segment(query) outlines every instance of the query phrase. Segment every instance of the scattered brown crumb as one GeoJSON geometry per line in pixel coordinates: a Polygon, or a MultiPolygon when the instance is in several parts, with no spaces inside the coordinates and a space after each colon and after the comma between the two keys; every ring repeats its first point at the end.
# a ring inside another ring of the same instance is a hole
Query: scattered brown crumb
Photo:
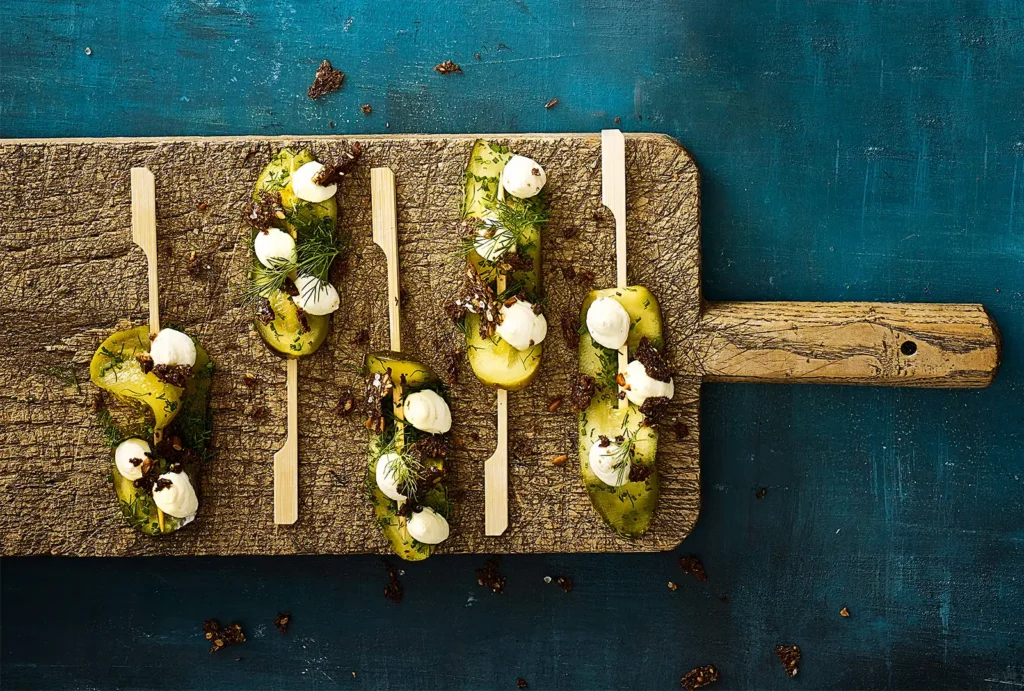
{"type": "Polygon", "coordinates": [[[464,319],[467,313],[473,313],[480,316],[480,321],[479,331],[482,338],[489,338],[494,335],[500,314],[500,304],[495,298],[494,291],[487,282],[483,280],[473,267],[468,267],[461,292],[453,301],[445,306],[445,311],[452,320],[457,323],[464,319]]]}
{"type": "Polygon", "coordinates": [[[653,465],[649,465],[640,463],[631,463],[628,478],[630,482],[644,482],[653,472],[653,465]]]}
{"type": "Polygon", "coordinates": [[[618,117],[614,118],[614,124],[618,125],[621,124],[621,117],[618,117]]]}
{"type": "Polygon", "coordinates": [[[681,418],[676,420],[675,427],[675,432],[677,440],[681,440],[687,438],[689,435],[689,427],[681,418]]]}
{"type": "Polygon", "coordinates": [[[268,420],[270,416],[270,411],[268,407],[264,405],[255,405],[250,414],[251,419],[257,422],[262,422],[268,420]]]}
{"type": "Polygon", "coordinates": [[[556,578],[556,583],[562,588],[564,593],[568,593],[572,592],[573,586],[573,578],[566,576],[560,576],[556,578]]]}
{"type": "Polygon", "coordinates": [[[367,415],[366,428],[372,430],[379,434],[383,433],[385,424],[383,409],[383,401],[390,393],[395,388],[389,372],[382,374],[377,373],[367,376],[365,386],[365,392],[363,398],[365,410],[367,415]]]}
{"type": "Polygon", "coordinates": [[[794,678],[798,673],[798,668],[801,658],[801,651],[799,647],[795,645],[785,645],[787,646],[778,645],[775,650],[776,654],[782,662],[788,675],[794,678]]]}
{"type": "Polygon", "coordinates": [[[197,210],[200,212],[205,212],[208,208],[209,204],[205,202],[201,202],[197,204],[197,210]]]}
{"type": "Polygon", "coordinates": [[[756,492],[755,497],[757,499],[761,499],[765,497],[767,492],[767,487],[762,487],[756,492]]]}
{"type": "Polygon", "coordinates": [[[346,417],[355,409],[357,402],[352,390],[347,388],[342,390],[337,407],[337,411],[340,416],[346,417]]]}
{"type": "Polygon", "coordinates": [[[548,101],[545,105],[545,109],[550,109],[554,107],[559,104],[559,99],[557,98],[552,98],[552,99],[548,101]]]}
{"type": "Polygon", "coordinates": [[[586,285],[591,284],[594,282],[596,275],[594,271],[582,268],[577,270],[576,278],[579,283],[586,285]]]}
{"type": "Polygon", "coordinates": [[[369,329],[363,327],[356,335],[354,342],[357,345],[365,345],[369,343],[370,338],[370,334],[369,329]]]}
{"type": "Polygon", "coordinates": [[[850,617],[850,613],[847,607],[844,606],[840,611],[840,615],[845,618],[846,618],[850,617]]]}
{"type": "Polygon", "coordinates": [[[333,121],[329,121],[329,127],[333,128],[335,127],[335,123],[333,121]]]}
{"type": "Polygon", "coordinates": [[[651,397],[646,399],[639,409],[644,418],[644,424],[651,427],[658,426],[662,421],[669,411],[671,400],[666,397],[651,397]]]}
{"type": "Polygon", "coordinates": [[[136,352],[135,358],[139,364],[143,374],[148,374],[154,368],[154,362],[152,356],[147,352],[136,352]]]}
{"type": "Polygon", "coordinates": [[[93,412],[98,413],[105,409],[105,401],[101,393],[97,393],[92,397],[91,405],[93,412]]]}
{"type": "Polygon", "coordinates": [[[384,563],[389,575],[389,581],[384,589],[384,594],[385,598],[396,604],[401,602],[404,592],[403,586],[399,580],[397,567],[386,561],[384,563]]]}
{"type": "Polygon", "coordinates": [[[253,374],[247,371],[243,376],[243,384],[248,388],[254,388],[258,383],[258,378],[253,374]]]}
{"type": "Polygon", "coordinates": [[[422,437],[411,446],[409,450],[414,453],[422,459],[445,459],[451,451],[451,447],[455,442],[454,438],[450,432],[442,434],[429,434],[422,437]]]}
{"type": "Polygon", "coordinates": [[[546,410],[550,413],[553,413],[558,410],[562,403],[562,397],[554,397],[549,403],[546,410]]]}
{"type": "Polygon", "coordinates": [[[270,192],[262,191],[257,200],[246,205],[244,212],[244,218],[248,224],[259,230],[267,230],[275,220],[283,220],[285,216],[280,194],[279,192],[270,192]]]}
{"type": "Polygon", "coordinates": [[[373,109],[371,104],[363,104],[359,107],[363,114],[368,115],[372,113],[373,109]]]}
{"type": "Polygon", "coordinates": [[[275,320],[276,316],[272,306],[268,298],[264,297],[259,300],[255,306],[255,318],[266,326],[275,320]]]}
{"type": "Polygon", "coordinates": [[[222,629],[216,619],[212,619],[203,623],[202,629],[206,639],[211,641],[210,653],[218,651],[225,647],[236,644],[243,643],[246,639],[240,624],[234,623],[222,629]]]}
{"type": "Polygon", "coordinates": [[[324,60],[318,67],[313,84],[308,89],[307,94],[309,98],[316,100],[325,95],[340,89],[345,78],[345,73],[333,68],[329,60],[324,60]]]}
{"type": "Polygon", "coordinates": [[[568,456],[563,454],[556,457],[552,459],[552,465],[559,467],[564,466],[568,459],[568,456]]]}
{"type": "Polygon", "coordinates": [[[668,581],[667,587],[672,591],[676,591],[678,587],[676,583],[672,581],[668,581]]]}
{"type": "Polygon", "coordinates": [[[699,581],[707,581],[708,579],[706,572],[699,558],[693,555],[687,555],[680,558],[679,563],[680,568],[693,576],[699,581]]]}
{"type": "Polygon", "coordinates": [[[706,665],[692,670],[683,676],[680,681],[681,686],[688,691],[690,691],[707,686],[718,681],[720,676],[719,672],[714,665],[706,665]]]}
{"type": "Polygon", "coordinates": [[[528,689],[528,684],[526,680],[522,678],[516,678],[516,684],[518,689],[528,689]]]}
{"type": "Polygon", "coordinates": [[[572,386],[568,399],[568,403],[570,408],[573,412],[580,413],[588,407],[593,396],[596,390],[596,382],[593,376],[581,373],[577,377],[572,386]]]}
{"type": "Polygon", "coordinates": [[[313,179],[314,183],[321,186],[327,186],[340,183],[345,176],[352,170],[361,156],[362,150],[358,142],[356,142],[351,147],[349,151],[343,151],[333,163],[326,164],[317,174],[313,179]]]}
{"type": "Polygon", "coordinates": [[[274,624],[282,635],[287,632],[292,616],[290,612],[284,612],[279,614],[274,621],[274,624]]]}
{"type": "Polygon", "coordinates": [[[452,61],[451,60],[447,60],[435,66],[434,70],[441,74],[462,73],[461,67],[452,61]]]}
{"type": "Polygon", "coordinates": [[[184,388],[192,375],[192,367],[188,365],[154,365],[151,370],[157,378],[166,383],[177,387],[184,388]]]}
{"type": "Polygon", "coordinates": [[[577,317],[569,312],[564,312],[561,317],[561,328],[563,337],[570,349],[575,350],[579,344],[579,329],[577,317]]]}
{"type": "Polygon", "coordinates": [[[198,278],[203,271],[203,267],[204,257],[193,250],[190,254],[186,262],[185,269],[186,273],[193,279],[198,278]]]}
{"type": "Polygon", "coordinates": [[[482,59],[480,54],[479,53],[475,53],[474,56],[476,60],[480,60],[482,59]]]}
{"type": "Polygon", "coordinates": [[[671,370],[667,363],[661,355],[645,336],[641,338],[635,353],[635,359],[641,362],[645,368],[647,376],[659,381],[666,382],[671,381],[671,370]]]}
{"type": "Polygon", "coordinates": [[[483,568],[476,570],[477,581],[479,585],[490,588],[494,594],[502,594],[505,586],[506,580],[498,569],[500,562],[500,557],[491,557],[486,562],[483,568]]]}

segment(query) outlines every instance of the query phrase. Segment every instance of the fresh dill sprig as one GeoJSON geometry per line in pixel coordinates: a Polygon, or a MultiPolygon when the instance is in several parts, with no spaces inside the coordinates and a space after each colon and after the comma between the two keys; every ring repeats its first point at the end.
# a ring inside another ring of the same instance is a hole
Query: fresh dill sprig
{"type": "Polygon", "coordinates": [[[394,454],[397,460],[393,461],[390,468],[389,476],[395,479],[395,483],[403,495],[411,498],[416,496],[418,482],[423,478],[423,466],[419,459],[413,455],[405,452],[406,445],[399,451],[397,434],[387,444],[378,448],[377,463],[387,454],[394,454]]]}
{"type": "Polygon", "coordinates": [[[271,261],[272,266],[268,268],[262,265],[254,256],[247,280],[243,287],[241,293],[241,299],[244,306],[251,306],[281,290],[294,267],[294,263],[281,259],[275,259],[271,261]]]}
{"type": "Polygon", "coordinates": [[[616,471],[617,475],[616,482],[616,486],[622,486],[624,483],[625,476],[629,469],[633,458],[637,432],[628,432],[624,435],[624,440],[610,456],[613,461],[612,469],[616,471]]]}

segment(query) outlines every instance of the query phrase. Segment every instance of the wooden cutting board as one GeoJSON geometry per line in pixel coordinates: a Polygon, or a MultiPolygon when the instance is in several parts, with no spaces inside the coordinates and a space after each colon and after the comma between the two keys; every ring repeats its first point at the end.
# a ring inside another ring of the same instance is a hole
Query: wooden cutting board
{"type": "Polygon", "coordinates": [[[942,387],[987,386],[999,366],[999,337],[994,323],[981,305],[845,303],[703,303],[700,292],[700,178],[694,160],[673,138],[655,134],[626,135],[630,282],[649,286],[662,303],[677,394],[658,449],[663,494],[653,527],[643,539],[631,542],[611,534],[592,510],[578,476],[575,417],[564,409],[548,413],[549,402],[566,394],[577,356],[560,327],[564,316],[575,330],[579,302],[590,286],[581,276],[591,270],[596,288],[614,285],[614,225],[601,203],[599,134],[492,136],[546,165],[552,218],[542,239],[550,328],[541,374],[528,390],[510,395],[510,529],[499,539],[483,535],[482,464],[494,448],[493,393],[478,383],[457,350],[462,339],[442,309],[461,281],[462,263],[455,253],[461,178],[474,136],[429,136],[55,140],[0,141],[0,251],[4,280],[0,301],[5,346],[0,359],[0,544],[3,555],[333,554],[387,551],[363,494],[367,434],[359,414],[344,418],[336,410],[341,390],[361,384],[355,371],[365,351],[384,348],[388,341],[384,256],[371,240],[369,168],[388,165],[396,172],[404,306],[403,346],[439,372],[457,375],[451,395],[456,434],[463,444],[452,465],[453,531],[440,553],[647,551],[672,549],[691,531],[700,506],[698,410],[701,381],[814,382],[942,387]],[[96,390],[88,381],[88,362],[101,340],[124,318],[138,325],[147,321],[146,261],[130,239],[129,169],[147,165],[156,177],[162,319],[199,337],[218,365],[213,392],[216,457],[204,471],[199,520],[178,533],[154,540],[123,526],[108,477],[111,453],[104,445],[90,404],[96,390]],[[248,261],[247,231],[239,216],[259,171],[279,147],[307,147],[323,160],[357,141],[365,148],[363,165],[340,192],[341,228],[352,236],[352,252],[332,273],[343,303],[321,351],[300,363],[300,520],[293,526],[273,526],[271,457],[285,436],[285,365],[262,344],[233,295],[248,261]],[[562,453],[570,456],[564,468],[550,462],[562,453]]]}

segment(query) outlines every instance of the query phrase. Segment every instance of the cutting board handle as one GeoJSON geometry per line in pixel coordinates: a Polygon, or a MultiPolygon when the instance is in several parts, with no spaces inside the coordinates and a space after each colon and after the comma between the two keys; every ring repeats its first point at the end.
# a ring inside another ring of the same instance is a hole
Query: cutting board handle
{"type": "Polygon", "coordinates": [[[720,302],[705,304],[700,326],[703,361],[701,368],[706,381],[785,383],[816,383],[949,388],[981,388],[991,383],[1000,365],[1001,340],[997,325],[981,304],[766,302],[720,302]]]}

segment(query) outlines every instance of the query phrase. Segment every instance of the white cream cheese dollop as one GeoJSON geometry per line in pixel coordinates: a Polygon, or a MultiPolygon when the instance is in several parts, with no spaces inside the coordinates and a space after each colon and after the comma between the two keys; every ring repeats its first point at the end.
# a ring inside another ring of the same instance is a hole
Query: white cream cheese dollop
{"type": "Polygon", "coordinates": [[[169,472],[160,476],[158,480],[167,480],[171,482],[171,486],[160,489],[153,488],[153,499],[159,509],[171,516],[178,518],[186,518],[195,514],[198,508],[198,500],[194,489],[188,476],[185,472],[169,472]]]}
{"type": "Polygon", "coordinates": [[[660,381],[647,375],[645,366],[639,360],[633,360],[628,364],[626,369],[623,373],[625,384],[624,388],[628,399],[636,405],[640,406],[649,398],[665,397],[671,399],[674,394],[674,384],[671,378],[666,382],[660,381]]]}
{"type": "Polygon", "coordinates": [[[194,366],[197,355],[195,344],[189,336],[177,330],[167,328],[161,330],[152,342],[149,351],[155,365],[177,366],[182,365],[194,366]]]}
{"type": "Polygon", "coordinates": [[[123,441],[118,445],[115,451],[115,464],[120,475],[128,480],[138,480],[143,476],[142,463],[136,464],[132,463],[133,458],[144,461],[151,450],[149,443],[144,440],[136,438],[131,438],[123,441]]]}
{"type": "Polygon", "coordinates": [[[407,395],[403,403],[405,420],[414,427],[422,431],[434,434],[442,434],[448,432],[452,425],[452,418],[449,406],[442,397],[433,390],[426,389],[407,395]]]}
{"type": "Polygon", "coordinates": [[[449,525],[445,518],[429,507],[422,507],[420,511],[414,511],[407,521],[407,531],[412,538],[424,544],[437,544],[448,538],[450,530],[449,525]]]}
{"type": "Polygon", "coordinates": [[[546,174],[543,168],[534,160],[520,155],[515,155],[508,162],[502,171],[501,178],[501,183],[507,193],[522,199],[533,197],[539,193],[546,183],[546,174]]]}
{"type": "Polygon", "coordinates": [[[534,313],[532,303],[524,300],[518,300],[510,306],[501,306],[500,311],[501,320],[496,329],[497,334],[514,348],[518,350],[525,350],[540,343],[545,339],[547,331],[547,321],[543,314],[534,313]]]}
{"type": "Polygon", "coordinates": [[[296,249],[296,243],[290,234],[278,228],[268,228],[257,233],[254,240],[254,249],[258,260],[264,267],[272,268],[281,263],[293,263],[297,260],[296,249]]]}
{"type": "Polygon", "coordinates": [[[292,174],[291,179],[292,190],[299,198],[309,202],[318,203],[328,200],[336,194],[337,184],[322,186],[315,183],[312,179],[325,167],[320,162],[311,161],[302,166],[292,174]]]}
{"type": "Polygon", "coordinates": [[[300,294],[292,297],[296,305],[307,313],[320,316],[329,314],[337,310],[340,306],[340,297],[335,287],[331,284],[309,275],[299,275],[294,282],[300,294]]]}
{"type": "Polygon", "coordinates": [[[516,246],[515,238],[511,231],[500,224],[493,214],[484,220],[474,244],[475,251],[486,261],[495,261],[516,246]]]}
{"type": "Polygon", "coordinates": [[[629,333],[631,320],[627,311],[618,300],[611,297],[600,297],[590,304],[586,317],[587,328],[593,340],[603,347],[618,350],[626,343],[629,333]]]}
{"type": "Polygon", "coordinates": [[[396,501],[404,501],[408,499],[400,490],[398,484],[399,478],[395,468],[401,457],[396,453],[387,453],[379,457],[376,465],[375,476],[376,484],[384,495],[396,501]]]}
{"type": "Polygon", "coordinates": [[[631,465],[629,458],[618,454],[620,447],[613,442],[603,448],[600,441],[592,444],[589,454],[589,465],[594,474],[604,483],[613,487],[620,486],[628,481],[631,465]],[[615,468],[615,464],[620,461],[624,464],[624,468],[615,468]]]}

